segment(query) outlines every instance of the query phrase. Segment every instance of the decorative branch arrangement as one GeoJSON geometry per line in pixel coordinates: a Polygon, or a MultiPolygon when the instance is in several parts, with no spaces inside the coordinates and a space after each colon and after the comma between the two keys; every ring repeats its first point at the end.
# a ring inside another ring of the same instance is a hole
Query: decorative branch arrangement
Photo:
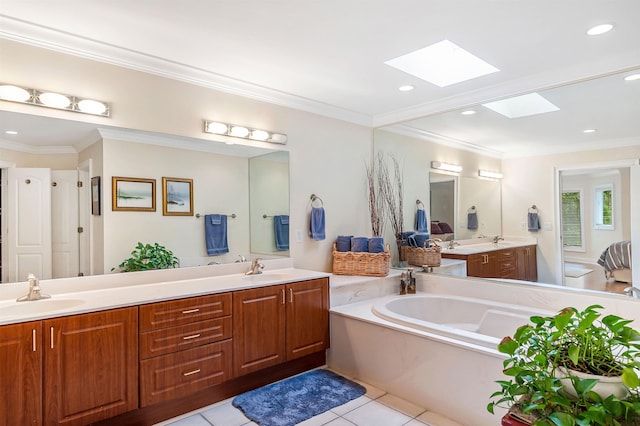
{"type": "Polygon", "coordinates": [[[372,236],[384,236],[384,231],[385,221],[387,213],[385,197],[383,195],[383,188],[384,184],[381,173],[375,173],[376,169],[379,170],[387,165],[384,162],[384,153],[378,152],[377,157],[371,165],[365,164],[366,170],[368,189],[368,195],[370,218],[372,232],[372,236]]]}
{"type": "Polygon", "coordinates": [[[403,219],[403,176],[398,159],[392,154],[386,154],[393,167],[393,177],[389,170],[388,163],[384,158],[384,154],[380,153],[378,157],[378,175],[380,195],[384,200],[387,214],[396,238],[399,259],[402,260],[402,253],[401,249],[402,245],[403,219]]]}

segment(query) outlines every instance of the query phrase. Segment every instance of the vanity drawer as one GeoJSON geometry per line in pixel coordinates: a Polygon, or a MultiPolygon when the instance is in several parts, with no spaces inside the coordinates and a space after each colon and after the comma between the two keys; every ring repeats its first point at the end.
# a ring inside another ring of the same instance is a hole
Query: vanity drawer
{"type": "Polygon", "coordinates": [[[197,391],[226,381],[232,378],[232,339],[171,354],[140,361],[140,403],[143,407],[178,397],[185,396],[197,391]]]}
{"type": "Polygon", "coordinates": [[[231,315],[232,310],[231,293],[219,294],[182,299],[139,306],[140,315],[139,322],[140,331],[144,331],[174,326],[231,315]]]}
{"type": "Polygon", "coordinates": [[[156,356],[163,355],[212,343],[222,340],[228,339],[232,337],[232,316],[225,317],[193,323],[185,325],[149,331],[140,333],[140,359],[144,359],[156,356]]]}

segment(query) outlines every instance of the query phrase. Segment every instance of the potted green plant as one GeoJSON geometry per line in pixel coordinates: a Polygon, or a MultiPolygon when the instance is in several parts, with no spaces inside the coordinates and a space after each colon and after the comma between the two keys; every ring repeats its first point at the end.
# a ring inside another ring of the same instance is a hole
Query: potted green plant
{"type": "MultiPolygon", "coordinates": [[[[158,243],[150,244],[143,244],[139,241],[130,256],[117,266],[121,272],[126,272],[173,268],[177,267],[179,263],[178,258],[174,256],[173,252],[158,243]]],[[[112,267],[112,271],[116,269],[112,267]]]]}
{"type": "Polygon", "coordinates": [[[496,406],[506,407],[523,414],[536,426],[543,425],[571,426],[576,425],[640,425],[640,386],[637,370],[640,366],[640,333],[627,325],[632,322],[613,315],[602,316],[599,305],[592,305],[581,311],[574,308],[565,308],[556,315],[549,317],[532,316],[530,324],[519,327],[513,337],[505,337],[498,346],[499,351],[507,355],[503,372],[509,379],[497,381],[501,389],[493,393],[487,408],[492,414],[496,406]],[[608,390],[603,393],[596,392],[596,386],[603,382],[608,382],[615,378],[621,382],[622,392],[608,390]]]}

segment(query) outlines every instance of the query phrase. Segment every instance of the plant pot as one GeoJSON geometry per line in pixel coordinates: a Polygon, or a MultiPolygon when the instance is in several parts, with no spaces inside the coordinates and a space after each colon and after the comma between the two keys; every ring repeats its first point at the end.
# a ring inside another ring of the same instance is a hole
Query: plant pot
{"type": "Polygon", "coordinates": [[[569,369],[562,367],[558,367],[554,372],[555,377],[560,378],[560,382],[564,386],[564,390],[567,395],[576,398],[578,397],[577,393],[569,376],[573,376],[582,379],[597,379],[598,383],[591,389],[604,399],[609,396],[612,395],[621,400],[626,398],[629,394],[629,391],[622,381],[621,376],[617,376],[609,377],[585,373],[569,369]]]}

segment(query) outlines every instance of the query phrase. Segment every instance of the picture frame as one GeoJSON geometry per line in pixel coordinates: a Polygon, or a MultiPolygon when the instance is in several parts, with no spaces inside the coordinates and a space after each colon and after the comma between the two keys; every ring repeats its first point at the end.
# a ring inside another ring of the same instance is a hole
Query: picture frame
{"type": "Polygon", "coordinates": [[[162,177],[163,197],[163,215],[168,216],[193,216],[194,212],[193,205],[193,179],[182,178],[162,177]]]}
{"type": "Polygon", "coordinates": [[[100,183],[101,179],[99,175],[91,178],[91,214],[97,216],[101,215],[101,187],[100,183]]]}
{"type": "Polygon", "coordinates": [[[112,176],[112,211],[131,211],[152,212],[156,212],[156,187],[156,179],[151,179],[112,176]]]}

